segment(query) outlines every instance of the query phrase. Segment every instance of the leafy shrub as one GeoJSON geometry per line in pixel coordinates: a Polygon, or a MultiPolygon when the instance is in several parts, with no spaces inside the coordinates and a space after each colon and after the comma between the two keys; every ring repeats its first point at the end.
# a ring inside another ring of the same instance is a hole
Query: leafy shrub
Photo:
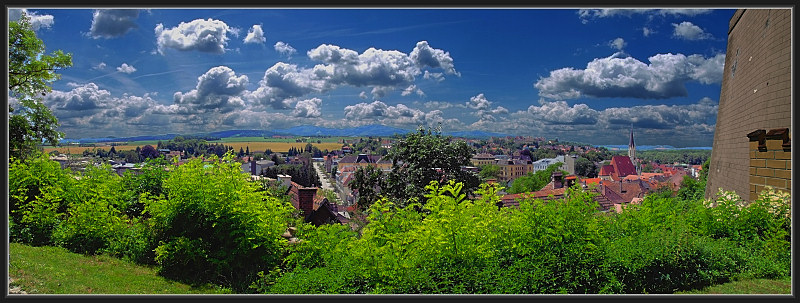
{"type": "Polygon", "coordinates": [[[9,169],[9,220],[14,223],[9,225],[10,241],[20,242],[37,246],[53,244],[52,233],[64,218],[67,203],[64,199],[65,189],[71,188],[71,178],[68,173],[62,170],[59,163],[48,159],[47,154],[39,154],[38,157],[30,157],[24,162],[14,158],[10,158],[9,169]]]}
{"type": "Polygon", "coordinates": [[[199,159],[193,159],[173,170],[163,182],[165,196],[145,198],[145,214],[150,216],[148,221],[153,231],[153,241],[158,243],[155,260],[165,276],[191,283],[215,283],[228,286],[238,291],[247,291],[248,287],[257,277],[257,273],[273,269],[281,260],[286,242],[280,235],[285,231],[293,209],[291,205],[258,190],[259,185],[248,180],[248,176],[241,173],[240,165],[234,161],[232,155],[228,154],[221,160],[212,156],[206,163],[199,159]]]}
{"type": "Polygon", "coordinates": [[[66,219],[58,227],[54,232],[54,240],[58,245],[77,253],[94,254],[107,247],[110,241],[117,236],[126,223],[120,209],[122,203],[121,178],[106,164],[99,167],[91,166],[87,167],[81,176],[80,180],[74,183],[69,189],[66,198],[69,202],[66,219]]]}

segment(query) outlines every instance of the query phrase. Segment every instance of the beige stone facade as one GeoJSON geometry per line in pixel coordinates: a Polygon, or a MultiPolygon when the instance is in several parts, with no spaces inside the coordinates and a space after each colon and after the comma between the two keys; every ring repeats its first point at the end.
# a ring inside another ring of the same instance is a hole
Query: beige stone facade
{"type": "Polygon", "coordinates": [[[719,188],[735,192],[744,199],[750,198],[751,184],[750,148],[748,135],[755,131],[787,128],[791,134],[792,84],[791,63],[792,49],[792,9],[740,9],[735,12],[729,23],[728,41],[720,99],[706,191],[706,197],[710,197],[717,193],[719,188]]]}

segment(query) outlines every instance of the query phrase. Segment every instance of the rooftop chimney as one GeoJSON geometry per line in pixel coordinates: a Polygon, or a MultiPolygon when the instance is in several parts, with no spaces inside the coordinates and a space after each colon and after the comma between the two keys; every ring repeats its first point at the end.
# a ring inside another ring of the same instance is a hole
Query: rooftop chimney
{"type": "Polygon", "coordinates": [[[554,184],[554,189],[562,188],[563,187],[562,182],[562,173],[559,171],[554,171],[552,175],[552,181],[554,184]]]}
{"type": "Polygon", "coordinates": [[[291,187],[291,176],[287,175],[277,175],[278,178],[282,185],[288,187],[286,188],[291,187]]]}

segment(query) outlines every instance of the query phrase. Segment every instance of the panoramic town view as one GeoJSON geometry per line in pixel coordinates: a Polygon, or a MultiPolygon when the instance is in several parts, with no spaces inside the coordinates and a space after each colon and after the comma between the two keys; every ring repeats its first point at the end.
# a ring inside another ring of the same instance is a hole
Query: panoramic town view
{"type": "Polygon", "coordinates": [[[792,298],[791,122],[792,8],[378,8],[60,8],[7,6],[9,43],[8,146],[8,297],[71,294],[124,294],[129,295],[220,294],[303,295],[307,294],[586,295],[669,295],[768,294],[792,298]]]}

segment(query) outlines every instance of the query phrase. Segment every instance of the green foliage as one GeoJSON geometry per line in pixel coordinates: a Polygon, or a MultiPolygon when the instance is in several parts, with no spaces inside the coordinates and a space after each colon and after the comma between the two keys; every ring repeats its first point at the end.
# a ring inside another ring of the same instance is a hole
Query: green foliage
{"type": "MultiPolygon", "coordinates": [[[[556,163],[549,166],[544,170],[541,170],[534,173],[529,173],[525,176],[520,177],[514,180],[511,187],[508,191],[508,193],[512,194],[528,192],[539,191],[546,185],[552,181],[552,174],[562,166],[562,163],[556,163]]],[[[566,172],[562,171],[563,177],[569,174],[566,172]]]]}
{"type": "Polygon", "coordinates": [[[106,164],[100,167],[88,166],[82,174],[81,179],[70,187],[71,194],[66,197],[69,204],[65,220],[58,227],[53,234],[56,244],[78,253],[93,254],[107,247],[110,242],[125,224],[126,218],[122,216],[122,197],[123,193],[120,189],[122,184],[121,178],[106,164]]]}
{"type": "Polygon", "coordinates": [[[72,62],[71,54],[64,54],[60,49],[49,55],[45,55],[45,46],[42,40],[37,37],[31,26],[30,19],[24,12],[18,21],[9,21],[9,71],[9,88],[15,95],[31,97],[51,91],[50,84],[61,77],[55,71],[71,66],[72,62]]]}
{"type": "Polygon", "coordinates": [[[39,155],[24,162],[16,158],[11,158],[9,165],[9,220],[14,223],[9,225],[10,241],[25,243],[38,246],[52,244],[52,232],[64,218],[64,213],[67,207],[68,203],[64,198],[66,191],[71,188],[72,178],[68,173],[60,168],[60,164],[51,160],[44,154],[39,155]]]}
{"type": "Polygon", "coordinates": [[[646,161],[650,161],[662,164],[672,164],[676,162],[692,165],[701,165],[710,158],[711,150],[647,150],[645,151],[637,151],[636,156],[638,158],[646,161]]]}
{"type": "Polygon", "coordinates": [[[140,195],[145,194],[152,196],[164,195],[163,184],[163,180],[167,177],[168,173],[166,169],[167,162],[162,158],[149,159],[141,168],[137,174],[127,170],[123,176],[122,187],[125,191],[124,199],[125,205],[123,205],[122,210],[129,218],[136,218],[141,216],[144,209],[144,204],[140,199],[140,195]]]}
{"type": "Polygon", "coordinates": [[[9,156],[24,159],[37,150],[44,140],[51,145],[56,145],[59,139],[63,137],[63,133],[57,131],[58,121],[49,109],[40,100],[41,95],[51,91],[50,84],[61,77],[55,72],[72,65],[71,54],[64,54],[60,49],[49,55],[45,55],[45,45],[36,35],[31,26],[29,18],[24,12],[18,21],[9,21],[9,58],[8,62],[9,84],[9,92],[17,99],[13,107],[10,101],[9,106],[9,156]]]}
{"type": "Polygon", "coordinates": [[[474,150],[462,140],[454,140],[449,136],[443,136],[439,129],[427,129],[420,127],[417,132],[409,134],[392,146],[386,157],[392,161],[392,171],[388,174],[386,193],[403,206],[417,201],[424,204],[425,187],[432,181],[444,182],[446,180],[453,180],[464,184],[465,193],[470,194],[479,186],[480,180],[476,174],[462,170],[461,167],[471,165],[470,160],[474,150]]]}
{"type": "Polygon", "coordinates": [[[268,195],[242,173],[239,165],[230,153],[221,161],[212,156],[207,163],[194,159],[180,166],[169,174],[163,184],[167,198],[146,198],[145,212],[151,215],[149,222],[158,244],[155,260],[164,276],[193,283],[211,282],[229,286],[238,291],[244,291],[255,278],[258,272],[270,269],[279,263],[286,240],[279,236],[284,232],[293,209],[291,205],[268,195]]]}
{"type": "Polygon", "coordinates": [[[492,164],[488,164],[486,165],[482,165],[480,168],[479,177],[484,181],[490,179],[497,179],[502,174],[500,166],[492,164]]]}
{"type": "Polygon", "coordinates": [[[360,167],[354,172],[353,178],[348,185],[357,198],[356,202],[360,210],[365,210],[369,208],[371,204],[379,199],[382,190],[387,186],[383,172],[378,168],[371,165],[360,167]]]}
{"type": "Polygon", "coordinates": [[[581,176],[587,177],[588,178],[592,178],[597,177],[598,173],[598,169],[595,163],[586,158],[582,157],[578,157],[578,158],[575,162],[575,174],[581,176]]]}

